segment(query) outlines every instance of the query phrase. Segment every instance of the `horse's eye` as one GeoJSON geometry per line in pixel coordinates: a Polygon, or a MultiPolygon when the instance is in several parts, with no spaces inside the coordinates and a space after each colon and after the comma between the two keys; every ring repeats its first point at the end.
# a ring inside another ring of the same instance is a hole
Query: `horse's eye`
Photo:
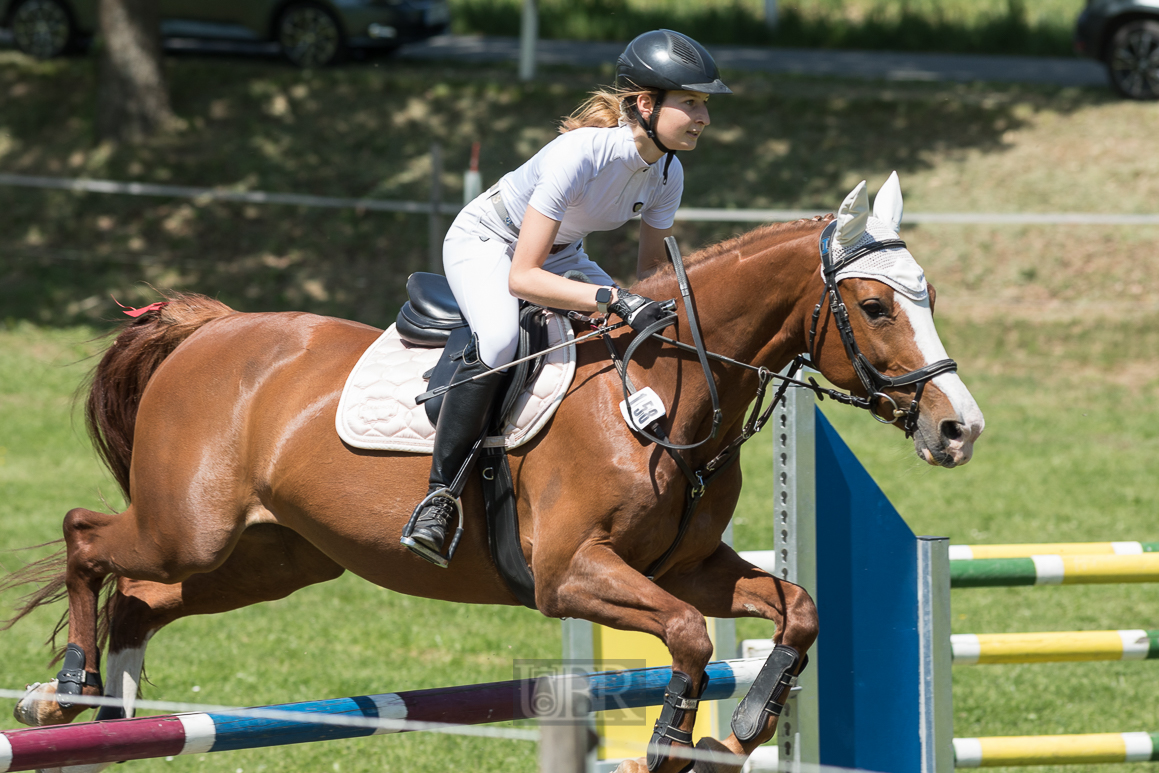
{"type": "Polygon", "coordinates": [[[871,299],[863,302],[860,306],[867,316],[872,320],[883,318],[887,315],[887,311],[884,305],[879,301],[875,299],[871,299]]]}

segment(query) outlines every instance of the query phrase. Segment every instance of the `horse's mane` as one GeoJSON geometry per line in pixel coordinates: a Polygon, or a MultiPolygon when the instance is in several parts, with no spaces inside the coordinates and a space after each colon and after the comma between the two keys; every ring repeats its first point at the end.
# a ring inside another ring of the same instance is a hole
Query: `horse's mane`
{"type": "MultiPolygon", "coordinates": [[[[709,262],[722,256],[751,251],[754,243],[770,241],[775,242],[788,241],[807,232],[819,230],[833,215],[829,215],[822,219],[804,219],[786,222],[765,224],[747,232],[710,246],[700,249],[684,258],[685,265],[689,267],[709,262]]],[[[651,284],[655,279],[660,281],[674,273],[674,267],[666,263],[663,267],[641,284],[651,284]]]]}

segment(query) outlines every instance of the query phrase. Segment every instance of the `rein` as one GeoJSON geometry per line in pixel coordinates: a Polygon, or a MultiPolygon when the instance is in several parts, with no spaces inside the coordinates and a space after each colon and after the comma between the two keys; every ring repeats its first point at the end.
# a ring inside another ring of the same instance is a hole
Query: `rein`
{"type": "Polygon", "coordinates": [[[813,312],[807,347],[809,359],[800,354],[793,359],[785,375],[706,350],[701,337],[685,269],[675,239],[670,236],[665,239],[665,247],[675,271],[693,340],[693,346],[662,335],[659,331],[671,325],[673,318],[664,318],[638,333],[621,358],[609,333],[602,334],[611,358],[622,380],[625,403],[636,390],[628,375],[628,365],[636,351],[647,340],[654,338],[682,350],[696,353],[704,371],[712,405],[713,419],[710,434],[700,441],[683,445],[669,442],[658,418],[645,429],[632,427],[637,433],[665,450],[689,480],[685,505],[674,541],[664,553],[644,571],[651,581],[677,549],[709,484],[738,458],[740,447],[765,426],[790,386],[812,390],[821,401],[827,396],[837,402],[867,410],[881,423],[891,424],[903,419],[907,439],[916,431],[920,400],[927,382],[941,374],[956,371],[958,365],[951,359],[945,359],[895,377],[886,376],[875,369],[857,346],[846,307],[840,294],[836,275],[839,270],[874,252],[906,246],[903,240],[893,239],[867,244],[834,263],[831,258],[831,242],[837,223],[832,221],[822,230],[819,246],[825,289],[813,312]],[[758,381],[753,407],[739,435],[699,470],[694,470],[678,451],[697,448],[717,436],[723,418],[715,382],[709,366],[709,359],[755,371],[758,381]],[[864,398],[820,386],[811,376],[806,383],[795,378],[802,367],[812,365],[817,323],[827,297],[845,351],[869,397],[864,398]],[[915,395],[908,410],[903,410],[881,390],[917,384],[915,395]],[[893,419],[887,422],[872,411],[877,398],[884,398],[894,406],[893,419]],[[782,380],[771,403],[761,412],[769,384],[774,378],[782,380]]]}

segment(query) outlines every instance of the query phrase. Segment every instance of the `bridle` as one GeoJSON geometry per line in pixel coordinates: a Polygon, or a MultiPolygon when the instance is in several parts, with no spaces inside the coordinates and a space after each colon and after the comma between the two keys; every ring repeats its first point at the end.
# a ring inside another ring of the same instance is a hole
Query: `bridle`
{"type": "Polygon", "coordinates": [[[814,351],[818,321],[827,298],[832,316],[843,345],[856,374],[868,396],[860,407],[866,408],[876,420],[890,425],[904,418],[903,427],[908,439],[916,432],[921,398],[927,383],[939,375],[957,371],[956,361],[947,358],[897,376],[886,376],[876,369],[863,354],[856,343],[847,308],[841,296],[837,274],[847,266],[875,252],[906,247],[905,242],[897,238],[871,242],[855,249],[837,261],[833,260],[831,251],[832,239],[838,223],[835,219],[827,225],[821,234],[819,244],[824,288],[821,298],[814,309],[807,342],[807,349],[810,360],[815,361],[814,351]],[[904,410],[883,390],[902,387],[916,385],[915,393],[908,409],[904,410]],[[891,419],[882,418],[874,409],[874,403],[880,399],[892,404],[891,419]]]}
{"type": "MultiPolygon", "coordinates": [[[[823,229],[819,241],[824,291],[814,310],[807,343],[808,360],[802,354],[794,358],[786,376],[706,350],[701,337],[685,269],[675,239],[670,236],[663,241],[675,271],[694,344],[690,345],[659,334],[661,330],[673,323],[675,316],[663,319],[639,332],[621,357],[607,332],[603,334],[611,358],[622,380],[624,400],[636,391],[628,376],[628,365],[637,349],[651,337],[682,350],[696,353],[705,374],[712,406],[712,425],[708,436],[697,442],[682,445],[669,442],[659,420],[635,432],[662,448],[670,455],[689,481],[685,505],[675,540],[662,556],[650,564],[643,574],[653,579],[676,550],[709,483],[736,460],[741,446],[764,427],[790,386],[810,389],[821,400],[828,396],[838,402],[867,410],[881,423],[892,424],[902,419],[907,438],[916,432],[920,402],[925,385],[936,376],[957,371],[957,363],[951,359],[945,359],[898,376],[886,376],[873,367],[857,345],[836,276],[841,269],[874,252],[905,247],[905,242],[897,238],[865,244],[834,263],[830,247],[837,223],[834,219],[823,229]],[[723,417],[714,379],[708,363],[710,359],[757,372],[758,384],[752,410],[739,435],[697,471],[677,452],[699,447],[717,436],[723,417]],[[818,322],[826,297],[846,352],[868,396],[864,398],[820,386],[812,377],[806,382],[794,378],[803,366],[815,367],[814,347],[818,322]],[[908,409],[903,411],[883,390],[917,384],[915,395],[908,409]],[[893,419],[882,419],[874,410],[878,398],[885,398],[893,407],[893,419]],[[770,405],[761,412],[768,386],[774,377],[782,380],[770,405]]],[[[593,321],[573,312],[572,318],[593,321]]]]}

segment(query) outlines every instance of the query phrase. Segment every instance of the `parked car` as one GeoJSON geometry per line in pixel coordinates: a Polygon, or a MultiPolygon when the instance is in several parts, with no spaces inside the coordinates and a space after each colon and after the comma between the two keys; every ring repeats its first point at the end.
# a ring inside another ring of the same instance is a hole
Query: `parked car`
{"type": "MultiPolygon", "coordinates": [[[[163,37],[263,42],[277,42],[290,62],[303,67],[324,66],[340,58],[351,49],[390,49],[443,32],[450,26],[449,0],[158,0],[163,37]]],[[[97,31],[97,0],[0,0],[0,26],[10,27],[16,47],[35,57],[51,58],[81,45],[97,31]]]]}
{"type": "Polygon", "coordinates": [[[1087,0],[1087,4],[1077,20],[1074,41],[1075,52],[1105,62],[1112,86],[1124,96],[1134,99],[1159,99],[1159,0],[1087,0]]]}

